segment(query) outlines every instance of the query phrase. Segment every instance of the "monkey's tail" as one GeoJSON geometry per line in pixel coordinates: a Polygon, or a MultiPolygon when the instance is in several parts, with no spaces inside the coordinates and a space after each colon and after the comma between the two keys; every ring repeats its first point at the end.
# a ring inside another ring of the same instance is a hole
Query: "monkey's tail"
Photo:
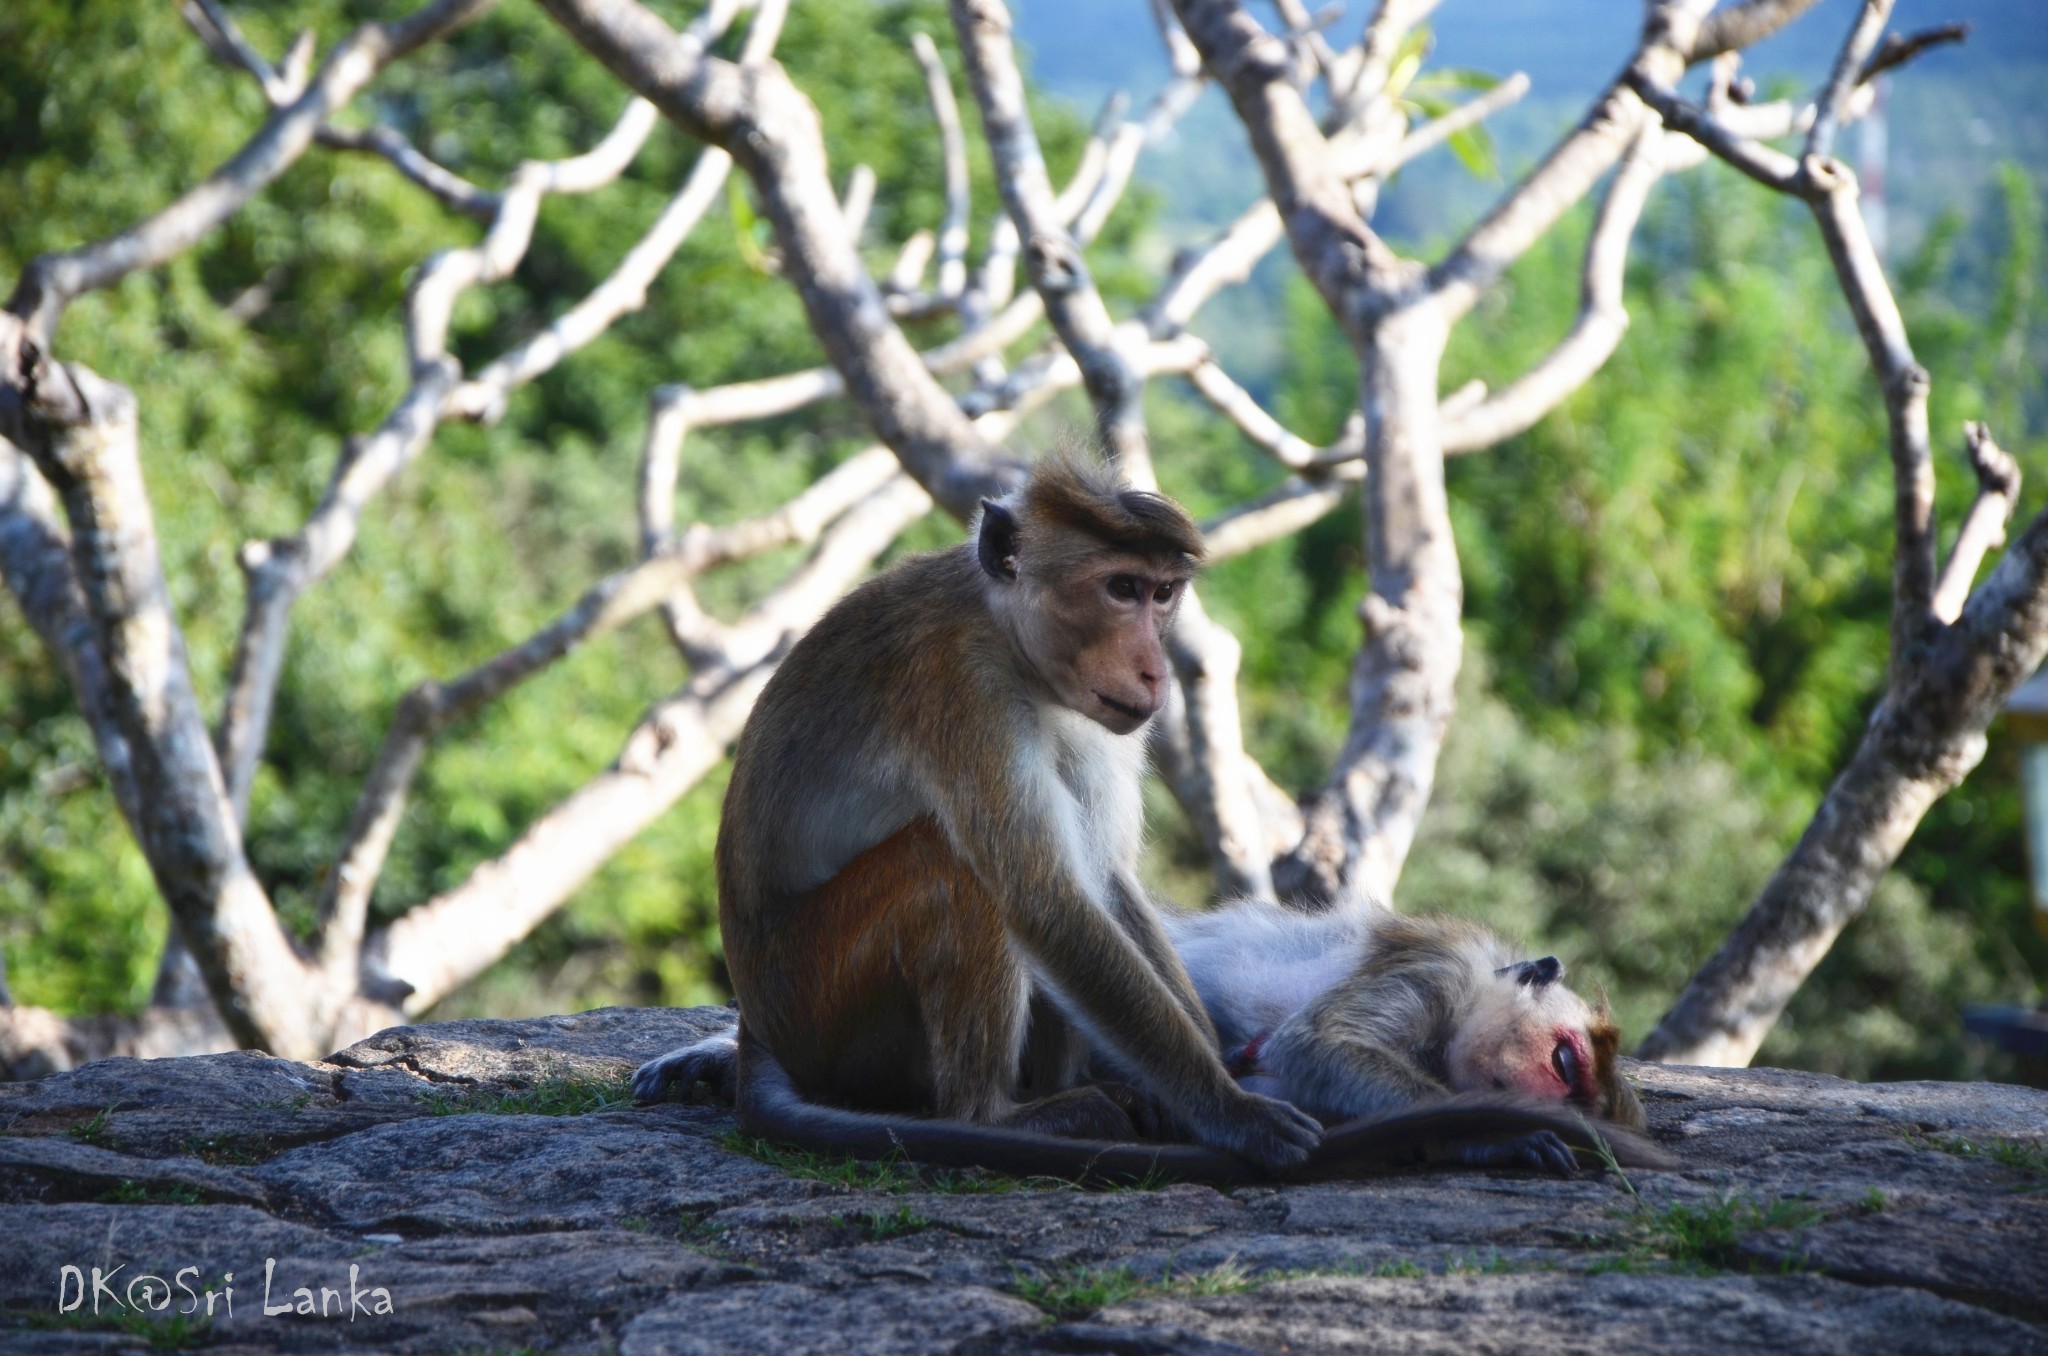
{"type": "MultiPolygon", "coordinates": [[[[1245,1159],[1197,1145],[1081,1140],[968,1123],[859,1112],[808,1101],[760,1041],[747,1039],[743,1028],[737,1116],[742,1129],[816,1152],[880,1160],[899,1158],[936,1167],[985,1169],[1014,1175],[1055,1177],[1091,1185],[1129,1185],[1184,1181],[1223,1185],[1276,1181],[1245,1159]]],[[[1633,1168],[1667,1169],[1679,1166],[1677,1159],[1643,1136],[1539,1104],[1480,1097],[1457,1097],[1334,1125],[1304,1165],[1278,1180],[1322,1179],[1387,1167],[1466,1161],[1450,1149],[1510,1141],[1547,1130],[1584,1158],[1633,1168]]]]}
{"type": "Polygon", "coordinates": [[[749,1039],[743,1024],[736,1115],[745,1131],[812,1151],[885,1161],[894,1158],[937,1167],[982,1169],[1014,1175],[1055,1177],[1090,1185],[1130,1185],[1178,1181],[1227,1184],[1271,1181],[1248,1161],[1200,1146],[1072,1139],[965,1122],[859,1112],[806,1100],[786,1071],[757,1039],[749,1039]]]}

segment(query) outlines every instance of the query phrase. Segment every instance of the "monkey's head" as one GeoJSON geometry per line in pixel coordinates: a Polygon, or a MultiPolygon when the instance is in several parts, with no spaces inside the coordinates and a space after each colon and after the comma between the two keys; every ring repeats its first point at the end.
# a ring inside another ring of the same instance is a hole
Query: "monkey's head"
{"type": "Polygon", "coordinates": [[[1169,687],[1163,641],[1205,548],[1201,533],[1183,509],[1163,496],[1123,486],[1106,466],[1058,455],[1040,464],[1024,488],[1000,501],[983,500],[976,553],[989,585],[992,611],[1008,632],[1024,661],[1060,703],[1120,735],[1136,731],[1166,703],[1169,687]]]}
{"type": "Polygon", "coordinates": [[[1564,968],[1554,956],[1502,967],[1492,972],[1475,997],[1471,1016],[1452,1041],[1448,1053],[1449,1086],[1458,1091],[1508,1091],[1539,1100],[1568,1102],[1622,1126],[1639,1129],[1646,1123],[1641,1105],[1618,1069],[1619,1031],[1603,1004],[1597,1009],[1562,983],[1564,968]]]}

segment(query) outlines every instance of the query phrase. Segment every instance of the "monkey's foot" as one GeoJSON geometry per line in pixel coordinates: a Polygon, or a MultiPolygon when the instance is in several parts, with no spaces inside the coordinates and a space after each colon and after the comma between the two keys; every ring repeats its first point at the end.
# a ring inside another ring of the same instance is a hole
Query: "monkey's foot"
{"type": "Polygon", "coordinates": [[[715,1094],[728,1101],[732,1099],[737,1061],[737,1041],[735,1035],[724,1033],[704,1038],[690,1045],[680,1047],[645,1063],[637,1069],[632,1078],[633,1099],[642,1105],[661,1101],[673,1084],[679,1084],[685,1097],[700,1080],[710,1086],[715,1094]]]}
{"type": "Polygon", "coordinates": [[[1093,1084],[1115,1103],[1128,1118],[1138,1138],[1151,1141],[1178,1143],[1191,1142],[1189,1132],[1184,1124],[1164,1102],[1139,1088],[1125,1082],[1104,1080],[1093,1084]]]}
{"type": "Polygon", "coordinates": [[[1072,1088],[1023,1105],[1003,1123],[1009,1128],[1065,1138],[1115,1141],[1134,1141],[1139,1137],[1130,1115],[1103,1088],[1089,1085],[1072,1088]]]}
{"type": "Polygon", "coordinates": [[[1562,1138],[1550,1131],[1538,1131],[1516,1138],[1488,1143],[1456,1146],[1445,1156],[1463,1164],[1476,1167],[1516,1168],[1568,1177],[1576,1174],[1578,1165],[1574,1154],[1562,1138]]]}

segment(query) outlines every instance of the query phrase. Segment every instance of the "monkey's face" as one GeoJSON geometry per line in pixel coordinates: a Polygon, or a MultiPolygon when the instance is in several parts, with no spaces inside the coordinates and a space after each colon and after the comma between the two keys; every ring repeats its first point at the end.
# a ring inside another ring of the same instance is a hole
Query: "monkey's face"
{"type": "Polygon", "coordinates": [[[1165,705],[1170,690],[1163,642],[1187,585],[1187,575],[1145,557],[1097,549],[1078,560],[1042,561],[1026,556],[1015,565],[1015,577],[996,581],[998,609],[1027,665],[1060,703],[1119,735],[1134,733],[1165,705]]]}
{"type": "Polygon", "coordinates": [[[1170,689],[1163,639],[1176,614],[1187,580],[1141,557],[1105,554],[1082,569],[1054,572],[1051,578],[1026,584],[1035,600],[1019,638],[1035,670],[1053,689],[1061,703],[1119,735],[1136,731],[1164,706],[1170,689]]]}
{"type": "Polygon", "coordinates": [[[1195,530],[1178,507],[1153,495],[1097,487],[1086,497],[1069,485],[1055,513],[1026,509],[1023,519],[1004,502],[984,500],[975,553],[989,582],[991,610],[1008,632],[1027,667],[1061,703],[1118,735],[1135,732],[1165,705],[1169,689],[1163,640],[1176,614],[1197,557],[1200,539],[1185,541],[1152,522],[1139,541],[1130,536],[1134,522],[1176,520],[1191,535],[1195,530]]]}
{"type": "Polygon", "coordinates": [[[1471,1015],[1448,1050],[1449,1084],[1456,1091],[1504,1091],[1545,1101],[1569,1101],[1596,1111],[1605,1111],[1600,1090],[1594,1029],[1601,1021],[1585,1001],[1562,984],[1562,967],[1553,957],[1506,967],[1494,973],[1474,1002],[1471,1015]]]}

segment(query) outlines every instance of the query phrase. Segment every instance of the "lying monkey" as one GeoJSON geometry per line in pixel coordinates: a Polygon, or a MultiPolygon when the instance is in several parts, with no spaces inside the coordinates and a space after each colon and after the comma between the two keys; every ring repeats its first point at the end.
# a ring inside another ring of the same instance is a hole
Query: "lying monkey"
{"type": "MultiPolygon", "coordinates": [[[[1616,1066],[1620,1032],[1610,1020],[1563,984],[1563,966],[1553,957],[1521,961],[1501,938],[1480,926],[1444,918],[1412,917],[1359,905],[1311,915],[1260,900],[1168,917],[1167,929],[1219,1033],[1227,1062],[1246,1088],[1286,1100],[1330,1124],[1383,1114],[1459,1094],[1504,1094],[1538,1103],[1562,1104],[1634,1131],[1646,1124],[1641,1105],[1616,1066]]],[[[1552,1131],[1538,1130],[1504,1139],[1445,1148],[1444,1156],[1463,1162],[1571,1169],[1571,1151],[1552,1131]]]]}

